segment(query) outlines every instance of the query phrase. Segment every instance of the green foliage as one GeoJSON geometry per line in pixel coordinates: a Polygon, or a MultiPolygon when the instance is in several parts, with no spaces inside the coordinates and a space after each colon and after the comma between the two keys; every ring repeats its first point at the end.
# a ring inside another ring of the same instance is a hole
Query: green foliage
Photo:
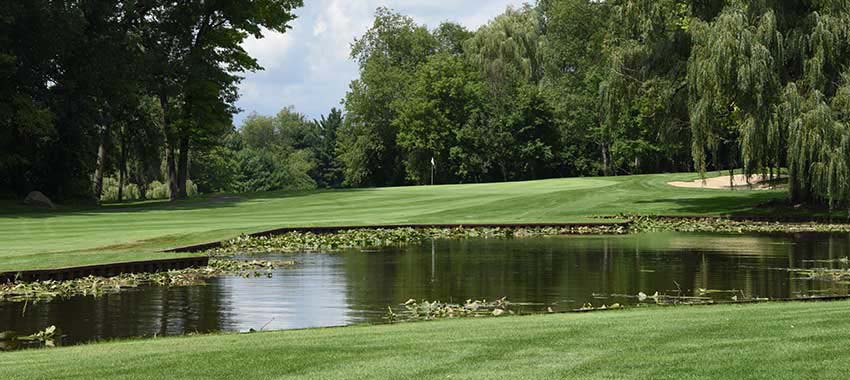
{"type": "Polygon", "coordinates": [[[773,11],[760,11],[757,6],[739,3],[728,7],[714,20],[709,23],[698,21],[691,25],[694,46],[688,70],[688,79],[690,87],[694,159],[698,170],[706,171],[706,149],[716,156],[724,142],[740,143],[745,173],[751,174],[758,170],[779,164],[779,150],[785,145],[781,138],[784,134],[780,123],[771,123],[771,114],[779,95],[779,68],[783,53],[782,37],[777,28],[777,23],[773,11]]]}
{"type": "Polygon", "coordinates": [[[342,111],[333,107],[327,116],[323,115],[320,120],[314,121],[320,137],[314,150],[317,161],[317,165],[313,176],[320,187],[329,187],[333,188],[341,186],[343,181],[342,169],[342,165],[337,156],[337,146],[338,134],[344,123],[344,117],[342,111]]]}
{"type": "Polygon", "coordinates": [[[309,159],[304,151],[297,151],[286,154],[276,153],[272,151],[249,148],[237,152],[237,171],[232,185],[235,192],[258,192],[284,190],[306,190],[315,188],[315,181],[307,174],[314,165],[309,159]]]}
{"type": "Polygon", "coordinates": [[[0,302],[31,302],[48,301],[82,296],[87,297],[99,297],[109,294],[115,294],[143,286],[182,287],[205,284],[207,280],[217,277],[228,275],[238,275],[249,277],[271,276],[271,270],[294,266],[294,261],[239,261],[227,259],[211,259],[208,266],[204,267],[165,271],[152,273],[125,273],[110,277],[91,276],[74,280],[58,281],[49,280],[26,283],[8,283],[0,284],[0,302]]]}
{"type": "Polygon", "coordinates": [[[463,147],[458,140],[457,132],[463,129],[471,120],[471,115],[479,114],[482,110],[485,96],[483,82],[479,79],[478,72],[461,58],[444,53],[440,53],[429,57],[428,61],[420,66],[407,97],[398,102],[399,115],[393,122],[398,131],[398,144],[403,150],[407,178],[414,183],[423,184],[430,183],[431,159],[435,160],[437,177],[435,183],[456,182],[459,176],[459,162],[455,161],[462,155],[456,150],[452,158],[452,147],[463,147]]]}
{"type": "Polygon", "coordinates": [[[495,103],[506,101],[515,91],[518,83],[537,83],[541,80],[543,73],[542,47],[545,41],[539,20],[538,10],[527,4],[518,9],[510,8],[477,31],[465,44],[465,50],[472,63],[481,69],[495,103]]]}
{"type": "MultiPolygon", "coordinates": [[[[0,103],[0,193],[22,195],[36,188],[57,199],[93,195],[101,178],[122,178],[130,197],[146,198],[151,181],[166,182],[171,199],[187,195],[191,177],[201,192],[285,190],[350,186],[390,186],[429,183],[434,158],[437,183],[506,181],[557,177],[744,169],[745,174],[771,174],[788,167],[792,200],[850,208],[850,24],[850,5],[842,0],[808,2],[644,0],[548,0],[505,10],[474,32],[450,21],[431,29],[387,8],[378,8],[371,26],[351,44],[350,56],[359,66],[359,77],[350,84],[341,109],[312,122],[290,107],[273,116],[250,115],[238,130],[231,124],[242,73],[262,68],[241,46],[247,37],[261,37],[265,30],[283,32],[289,29],[300,0],[259,0],[237,5],[230,1],[151,1],[132,7],[116,0],[67,3],[37,0],[0,6],[0,103]]],[[[118,186],[107,179],[107,200],[118,186]]]]}
{"type": "Polygon", "coordinates": [[[351,55],[360,65],[360,78],[352,82],[344,103],[347,114],[343,135],[338,142],[338,151],[345,175],[345,184],[352,186],[397,185],[404,183],[404,173],[400,149],[397,140],[397,127],[393,124],[398,115],[399,94],[408,94],[417,67],[427,61],[428,57],[437,49],[437,40],[424,26],[418,25],[409,17],[401,15],[385,8],[378,8],[372,27],[352,44],[351,55]]]}
{"type": "MultiPolygon", "coordinates": [[[[100,199],[102,201],[118,201],[118,189],[119,181],[112,177],[104,177],[103,192],[100,199]]],[[[127,201],[131,201],[140,199],[139,185],[133,184],[125,184],[122,195],[123,200],[127,201]]]]}
{"type": "Polygon", "coordinates": [[[847,114],[850,67],[850,5],[840,1],[827,1],[808,4],[734,3],[727,5],[717,18],[708,21],[698,20],[691,24],[694,38],[694,47],[689,68],[689,82],[691,89],[692,128],[694,135],[694,159],[699,170],[706,170],[706,148],[713,150],[725,145],[728,153],[739,155],[732,146],[739,148],[745,171],[751,173],[785,166],[789,168],[791,197],[797,202],[812,202],[826,204],[831,208],[850,205],[850,126],[847,114]]]}
{"type": "Polygon", "coordinates": [[[32,190],[41,190],[55,199],[99,196],[101,177],[117,176],[144,188],[145,183],[161,177],[159,161],[165,158],[169,182],[184,196],[187,189],[190,149],[207,154],[230,129],[241,72],[262,69],[242,47],[242,42],[249,36],[261,38],[265,30],[285,32],[294,18],[293,10],[302,4],[302,0],[261,0],[240,4],[230,1],[188,1],[176,2],[157,0],[127,3],[115,0],[62,2],[36,0],[4,4],[0,9],[0,100],[0,190],[22,195],[32,190]]]}
{"type": "MultiPolygon", "coordinates": [[[[168,184],[157,181],[154,181],[146,186],[146,199],[157,200],[166,199],[170,199],[170,188],[168,184]]],[[[189,197],[193,197],[199,194],[198,188],[191,180],[187,180],[187,193],[189,197]]],[[[102,200],[116,200],[117,196],[114,198],[106,198],[102,200]]],[[[117,194],[117,189],[109,192],[117,194]]]]}
{"type": "Polygon", "coordinates": [[[148,199],[168,199],[170,195],[170,190],[168,185],[157,181],[152,181],[147,187],[147,195],[148,199]]]}

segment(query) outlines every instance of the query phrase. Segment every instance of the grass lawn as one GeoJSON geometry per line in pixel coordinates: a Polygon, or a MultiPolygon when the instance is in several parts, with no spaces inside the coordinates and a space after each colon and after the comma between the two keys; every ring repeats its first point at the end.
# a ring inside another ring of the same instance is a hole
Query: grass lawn
{"type": "Polygon", "coordinates": [[[7,201],[0,206],[0,272],[61,267],[182,256],[186,254],[163,254],[155,251],[170,247],[226,239],[244,233],[289,226],[311,226],[437,223],[583,222],[594,216],[624,213],[682,215],[708,215],[766,213],[774,210],[753,208],[769,200],[785,198],[785,191],[742,191],[687,189],[668,186],[667,181],[698,179],[696,174],[667,174],[623,177],[560,179],[511,183],[360,189],[298,193],[270,193],[232,197],[210,196],[175,203],[149,202],[88,208],[64,207],[57,210],[32,210],[7,201]]]}
{"type": "Polygon", "coordinates": [[[384,326],[371,326],[231,335],[218,335],[142,340],[0,354],[0,365],[5,379],[301,379],[735,379],[845,379],[849,372],[850,302],[652,308],[594,313],[429,322],[384,326]]]}

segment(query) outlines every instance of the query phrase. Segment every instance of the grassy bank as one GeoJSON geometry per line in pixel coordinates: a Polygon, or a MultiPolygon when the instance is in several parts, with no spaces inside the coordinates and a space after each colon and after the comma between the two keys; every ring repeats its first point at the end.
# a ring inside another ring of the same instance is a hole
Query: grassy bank
{"type": "Polygon", "coordinates": [[[850,371],[845,342],[850,340],[850,302],[835,302],[640,309],[595,313],[430,322],[395,325],[176,338],[120,342],[65,348],[0,354],[0,365],[6,379],[191,379],[202,378],[285,379],[293,378],[316,379],[498,379],[680,379],[701,378],[724,379],[841,379],[850,371]]]}
{"type": "Polygon", "coordinates": [[[226,239],[245,233],[286,226],[370,225],[396,223],[554,223],[585,222],[596,216],[624,213],[644,214],[695,215],[757,214],[774,211],[755,207],[770,200],[785,198],[784,191],[739,191],[688,189],[669,186],[667,182],[697,179],[695,173],[601,178],[580,178],[492,184],[360,189],[298,193],[274,193],[227,197],[211,196],[174,203],[150,202],[89,208],[61,208],[55,211],[27,209],[11,203],[0,204],[0,271],[39,269],[182,256],[186,254],[164,254],[155,252],[162,248],[226,239]]]}

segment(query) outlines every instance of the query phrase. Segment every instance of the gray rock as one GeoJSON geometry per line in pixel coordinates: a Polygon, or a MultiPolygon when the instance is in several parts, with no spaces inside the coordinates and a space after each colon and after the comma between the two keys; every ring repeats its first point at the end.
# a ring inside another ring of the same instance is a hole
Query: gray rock
{"type": "Polygon", "coordinates": [[[24,204],[37,207],[42,207],[55,208],[55,206],[51,200],[46,196],[42,193],[38,191],[31,191],[24,200],[24,204]]]}

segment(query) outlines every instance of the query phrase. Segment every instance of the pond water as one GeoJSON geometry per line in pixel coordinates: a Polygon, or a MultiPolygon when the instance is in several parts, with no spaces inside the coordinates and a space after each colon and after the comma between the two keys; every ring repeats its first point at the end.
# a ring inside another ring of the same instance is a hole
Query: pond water
{"type": "Polygon", "coordinates": [[[850,234],[736,235],[681,233],[654,233],[619,236],[566,236],[502,240],[439,240],[419,245],[362,252],[356,251],[332,254],[282,254],[272,258],[298,261],[297,268],[276,270],[271,278],[220,277],[205,285],[180,288],[147,287],[97,298],[81,297],[36,304],[0,304],[0,331],[13,330],[28,334],[54,324],[62,330],[65,344],[123,337],[178,335],[199,332],[289,329],[383,321],[388,305],[397,306],[410,298],[460,302],[467,299],[494,299],[505,297],[513,303],[532,303],[524,310],[569,310],[590,302],[595,306],[614,303],[628,304],[639,302],[633,297],[641,291],[651,295],[656,291],[696,296],[698,289],[737,290],[737,293],[717,293],[712,296],[727,300],[736,294],[742,297],[792,298],[804,295],[850,295],[850,286],[826,281],[804,280],[784,268],[841,267],[841,263],[814,263],[810,260],[834,260],[850,255],[850,234]]]}

